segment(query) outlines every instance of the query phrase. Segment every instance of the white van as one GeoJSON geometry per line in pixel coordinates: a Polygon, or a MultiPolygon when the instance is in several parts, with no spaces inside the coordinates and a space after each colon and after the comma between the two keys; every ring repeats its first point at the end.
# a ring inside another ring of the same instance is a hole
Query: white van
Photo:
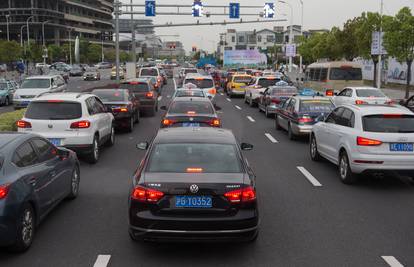
{"type": "Polygon", "coordinates": [[[26,108],[31,101],[39,95],[43,93],[50,92],[62,92],[67,90],[67,86],[62,76],[58,75],[45,75],[43,76],[32,76],[24,79],[19,89],[15,91],[13,98],[14,109],[26,108]]]}

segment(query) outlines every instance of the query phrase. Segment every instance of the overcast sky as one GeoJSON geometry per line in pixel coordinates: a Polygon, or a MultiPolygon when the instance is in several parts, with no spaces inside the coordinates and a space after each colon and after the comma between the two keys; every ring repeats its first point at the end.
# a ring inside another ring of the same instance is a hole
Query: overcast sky
{"type": "MultiPolygon", "coordinates": [[[[223,9],[216,9],[208,8],[208,5],[227,5],[231,2],[238,2],[241,6],[241,17],[245,20],[253,20],[258,18],[258,16],[243,16],[243,13],[259,13],[261,9],[243,9],[243,5],[257,5],[261,6],[266,2],[274,2],[276,6],[276,19],[287,19],[288,22],[252,24],[244,24],[224,26],[211,26],[164,28],[160,28],[156,29],[156,33],[160,35],[179,35],[179,37],[169,36],[161,36],[163,41],[175,40],[183,42],[184,46],[187,51],[194,45],[200,48],[211,51],[215,50],[216,44],[219,40],[219,33],[224,32],[228,29],[248,30],[268,28],[272,28],[277,25],[282,26],[287,26],[290,22],[290,8],[285,4],[279,3],[275,0],[202,0],[205,10],[216,13],[223,13],[223,9]]],[[[365,11],[380,12],[380,0],[303,0],[304,4],[304,29],[329,29],[334,26],[342,27],[343,23],[350,18],[358,16],[365,11]]],[[[389,15],[393,15],[400,9],[405,6],[410,7],[414,13],[414,0],[384,0],[384,14],[389,15]]],[[[197,19],[190,16],[160,16],[153,18],[153,24],[164,24],[168,22],[179,23],[188,23],[195,22],[197,19]]],[[[293,19],[294,24],[301,25],[301,9],[300,0],[284,0],[292,5],[294,14],[293,19]]],[[[156,0],[156,4],[192,4],[193,0],[156,0]]],[[[200,22],[230,21],[229,17],[223,16],[212,16],[209,18],[200,18],[200,22]]],[[[168,11],[173,11],[165,8],[158,7],[157,12],[168,11]]],[[[146,0],[132,0],[136,4],[143,4],[146,0]]],[[[130,0],[120,0],[124,3],[130,3],[130,0]]],[[[143,8],[137,8],[136,11],[143,11],[143,8]]],[[[181,11],[192,12],[182,8],[181,11]]]]}

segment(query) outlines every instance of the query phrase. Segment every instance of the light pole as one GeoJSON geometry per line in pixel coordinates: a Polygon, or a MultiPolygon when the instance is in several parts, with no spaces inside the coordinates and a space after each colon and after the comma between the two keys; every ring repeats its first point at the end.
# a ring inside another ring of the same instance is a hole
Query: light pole
{"type": "Polygon", "coordinates": [[[28,26],[24,25],[22,26],[21,27],[20,33],[21,47],[23,47],[23,29],[28,26]]]}
{"type": "Polygon", "coordinates": [[[27,29],[27,35],[28,47],[30,50],[30,42],[29,27],[29,20],[33,19],[33,16],[31,16],[27,19],[26,23],[27,29]]]}
{"type": "Polygon", "coordinates": [[[69,31],[69,55],[70,65],[72,65],[72,57],[71,48],[72,50],[71,45],[71,33],[73,30],[73,29],[72,27],[69,31]]]}
{"type": "Polygon", "coordinates": [[[136,65],[136,43],[135,26],[133,14],[133,8],[132,3],[133,5],[133,0],[131,0],[131,30],[132,44],[131,48],[132,62],[133,60],[135,67],[136,65]]]}
{"type": "Polygon", "coordinates": [[[7,40],[10,41],[9,30],[9,19],[10,15],[8,14],[4,17],[6,17],[6,21],[7,33],[7,40]]]}
{"type": "Polygon", "coordinates": [[[104,41],[103,43],[104,34],[105,33],[101,32],[101,62],[104,62],[104,41]]]}
{"type": "MultiPolygon", "coordinates": [[[[381,83],[382,65],[382,45],[383,47],[382,40],[382,25],[383,9],[384,5],[383,0],[381,0],[380,15],[380,28],[378,42],[379,42],[379,46],[378,65],[378,73],[377,75],[378,79],[377,84],[377,88],[380,89],[381,87],[381,83]]],[[[407,98],[409,97],[407,96],[406,96],[407,98]]]]}
{"type": "MultiPolygon", "coordinates": [[[[301,5],[301,38],[304,38],[303,33],[304,21],[303,23],[304,19],[304,7],[303,0],[299,0],[301,5]]],[[[302,73],[303,65],[303,59],[301,54],[300,57],[300,68],[299,73],[302,73]]]]}
{"type": "MultiPolygon", "coordinates": [[[[280,0],[278,2],[288,5],[291,11],[290,25],[289,40],[289,45],[292,45],[293,41],[293,8],[291,4],[287,2],[280,0]]],[[[293,71],[292,70],[293,59],[291,55],[289,57],[289,72],[293,71]]]]}
{"type": "Polygon", "coordinates": [[[45,36],[45,24],[51,21],[48,20],[43,22],[42,23],[42,31],[43,47],[44,54],[43,57],[43,62],[45,66],[46,62],[46,59],[47,53],[46,54],[47,49],[46,51],[45,36]]]}

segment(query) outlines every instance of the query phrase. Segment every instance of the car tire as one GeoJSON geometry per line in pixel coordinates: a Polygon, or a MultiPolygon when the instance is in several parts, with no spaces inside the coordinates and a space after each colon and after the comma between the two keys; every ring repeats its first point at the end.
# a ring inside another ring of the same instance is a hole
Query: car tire
{"type": "Polygon", "coordinates": [[[76,164],[75,167],[72,173],[71,182],[71,189],[69,194],[67,197],[67,199],[71,200],[75,199],[78,195],[79,191],[80,175],[79,167],[76,164]]]}
{"type": "Polygon", "coordinates": [[[265,115],[268,119],[270,116],[270,115],[268,111],[267,106],[265,108],[265,115]]]}
{"type": "Polygon", "coordinates": [[[276,115],[275,118],[275,126],[276,130],[280,131],[281,129],[282,131],[282,128],[279,123],[278,115],[276,115]]]}
{"type": "Polygon", "coordinates": [[[92,145],[92,150],[87,156],[87,161],[91,164],[96,164],[98,162],[99,158],[99,151],[98,136],[96,135],[95,134],[92,145]]]}
{"type": "Polygon", "coordinates": [[[291,125],[289,122],[288,129],[288,136],[289,140],[295,140],[296,138],[296,137],[292,130],[291,125]]]}
{"type": "Polygon", "coordinates": [[[6,97],[5,100],[4,104],[5,106],[9,106],[10,104],[9,97],[6,97]]]}
{"type": "Polygon", "coordinates": [[[346,151],[342,151],[340,154],[339,159],[339,163],[338,168],[341,181],[345,184],[350,185],[355,183],[357,179],[357,177],[352,171],[350,167],[348,155],[347,155],[346,151]]]}
{"type": "Polygon", "coordinates": [[[131,116],[128,120],[128,126],[126,128],[127,132],[133,132],[134,124],[135,120],[133,116],[131,116]]]}
{"type": "Polygon", "coordinates": [[[321,159],[321,157],[318,151],[317,146],[316,138],[315,138],[314,134],[311,134],[310,141],[310,154],[312,161],[320,161],[321,159]]]}
{"type": "Polygon", "coordinates": [[[34,239],[36,223],[35,222],[36,219],[34,210],[31,204],[26,203],[23,207],[18,219],[17,226],[16,241],[9,249],[14,252],[23,252],[27,250],[31,245],[34,239]]]}
{"type": "Polygon", "coordinates": [[[105,144],[108,147],[110,147],[114,146],[115,142],[115,128],[112,124],[111,131],[111,133],[109,138],[105,144]]]}

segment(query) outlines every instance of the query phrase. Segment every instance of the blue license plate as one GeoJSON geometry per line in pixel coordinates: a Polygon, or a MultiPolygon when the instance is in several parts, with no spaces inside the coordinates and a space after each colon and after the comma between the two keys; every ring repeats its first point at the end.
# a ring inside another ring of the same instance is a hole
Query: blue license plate
{"type": "Polygon", "coordinates": [[[414,147],[413,143],[391,143],[390,146],[390,151],[397,152],[412,152],[414,151],[414,147]]]}
{"type": "Polygon", "coordinates": [[[183,127],[200,127],[200,123],[185,123],[187,122],[183,123],[183,127]]]}
{"type": "Polygon", "coordinates": [[[175,201],[175,207],[180,208],[211,208],[212,206],[212,197],[210,196],[176,196],[175,201]]]}
{"type": "Polygon", "coordinates": [[[49,140],[53,145],[57,146],[61,146],[61,139],[55,138],[50,138],[49,140]]]}
{"type": "Polygon", "coordinates": [[[20,104],[23,106],[25,106],[29,105],[30,101],[22,101],[20,104]]]}

